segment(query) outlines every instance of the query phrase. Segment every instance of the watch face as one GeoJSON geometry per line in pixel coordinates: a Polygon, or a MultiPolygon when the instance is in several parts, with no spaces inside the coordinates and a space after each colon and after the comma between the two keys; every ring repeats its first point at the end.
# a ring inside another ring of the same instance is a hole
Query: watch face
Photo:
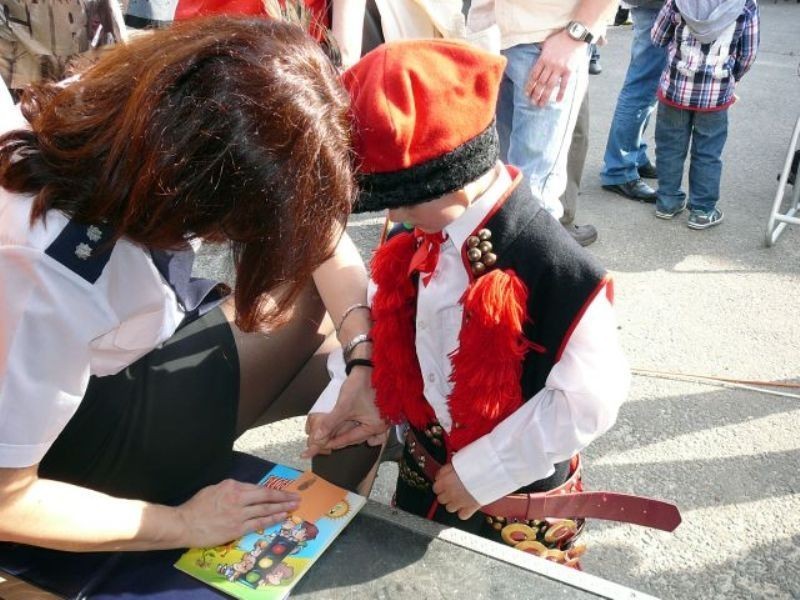
{"type": "Polygon", "coordinates": [[[577,39],[582,38],[585,33],[585,28],[581,24],[576,22],[573,22],[569,24],[568,30],[571,35],[577,39]]]}

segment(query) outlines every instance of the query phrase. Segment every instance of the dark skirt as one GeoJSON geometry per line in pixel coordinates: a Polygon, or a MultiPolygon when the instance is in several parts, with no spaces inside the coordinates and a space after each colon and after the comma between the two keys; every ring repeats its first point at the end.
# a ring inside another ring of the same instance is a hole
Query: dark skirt
{"type": "Polygon", "coordinates": [[[115,375],[91,378],[87,391],[76,413],[41,462],[38,476],[72,483],[117,496],[160,502],[179,502],[201,487],[222,480],[229,469],[235,435],[239,390],[239,363],[233,333],[221,310],[216,308],[181,328],[161,346],[115,375]]]}

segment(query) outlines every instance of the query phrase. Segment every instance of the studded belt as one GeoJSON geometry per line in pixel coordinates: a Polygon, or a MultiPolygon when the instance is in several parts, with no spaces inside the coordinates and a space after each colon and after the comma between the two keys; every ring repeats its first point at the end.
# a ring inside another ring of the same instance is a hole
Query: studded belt
{"type": "MultiPolygon", "coordinates": [[[[512,519],[540,519],[544,517],[577,518],[593,518],[630,523],[666,531],[673,531],[682,521],[677,507],[671,503],[647,497],[607,491],[581,492],[579,458],[575,456],[571,477],[562,485],[546,492],[511,494],[482,507],[481,511],[489,515],[499,515],[512,519]]],[[[407,433],[407,448],[417,464],[429,480],[433,483],[441,466],[418,440],[410,428],[407,433]]]]}

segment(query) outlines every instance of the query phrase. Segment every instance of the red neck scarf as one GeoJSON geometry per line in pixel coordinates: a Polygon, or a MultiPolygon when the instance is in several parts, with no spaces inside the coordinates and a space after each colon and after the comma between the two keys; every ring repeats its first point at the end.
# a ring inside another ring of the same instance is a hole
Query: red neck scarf
{"type": "Polygon", "coordinates": [[[419,245],[410,262],[407,275],[411,276],[416,272],[420,272],[423,285],[427,286],[437,265],[440,252],[441,244],[448,238],[443,232],[427,233],[415,228],[414,237],[419,241],[419,245]]]}

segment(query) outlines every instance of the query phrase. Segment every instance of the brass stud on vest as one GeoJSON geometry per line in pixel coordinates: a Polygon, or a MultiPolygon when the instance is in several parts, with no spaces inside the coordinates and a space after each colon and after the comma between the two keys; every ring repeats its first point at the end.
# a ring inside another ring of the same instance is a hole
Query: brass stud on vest
{"type": "Polygon", "coordinates": [[[489,229],[483,228],[477,232],[477,235],[469,236],[466,241],[467,247],[467,257],[471,264],[472,274],[477,277],[485,273],[488,269],[496,264],[497,260],[496,254],[492,253],[493,245],[490,240],[493,235],[489,229]]]}

